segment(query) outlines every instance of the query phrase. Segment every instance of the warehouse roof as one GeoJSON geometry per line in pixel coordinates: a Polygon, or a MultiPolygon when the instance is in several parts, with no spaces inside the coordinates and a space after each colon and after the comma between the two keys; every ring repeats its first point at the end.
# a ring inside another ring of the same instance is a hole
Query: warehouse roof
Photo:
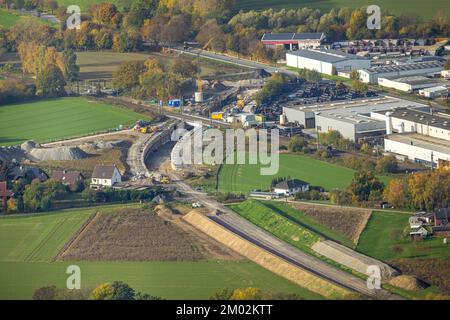
{"type": "Polygon", "coordinates": [[[356,55],[345,53],[341,51],[336,50],[314,49],[302,49],[295,51],[290,51],[289,54],[320,61],[331,63],[335,63],[337,62],[349,60],[370,60],[367,58],[356,55]]]}
{"type": "Polygon", "coordinates": [[[373,67],[361,70],[370,73],[374,73],[372,74],[381,73],[397,72],[404,71],[409,71],[426,69],[435,68],[443,68],[444,64],[442,61],[431,61],[427,62],[420,62],[407,64],[395,65],[390,65],[373,67]]]}
{"type": "Polygon", "coordinates": [[[285,41],[306,40],[321,40],[326,37],[323,33],[317,32],[315,33],[268,33],[264,34],[261,40],[264,41],[285,41]]]}
{"type": "Polygon", "coordinates": [[[415,75],[417,76],[396,77],[391,77],[383,78],[394,82],[395,82],[407,84],[411,85],[432,84],[436,83],[437,84],[441,82],[439,79],[436,79],[428,78],[424,76],[419,76],[415,75]]]}
{"type": "MultiPolygon", "coordinates": [[[[396,110],[392,112],[392,117],[402,119],[413,122],[443,129],[450,130],[450,116],[446,116],[438,114],[434,114],[407,108],[402,108],[396,110]]],[[[377,113],[383,113],[382,111],[377,113]]]]}
{"type": "Polygon", "coordinates": [[[403,143],[408,145],[420,147],[428,150],[443,153],[450,155],[450,141],[445,140],[423,135],[415,133],[404,133],[400,134],[394,134],[388,135],[385,139],[403,143]]]}

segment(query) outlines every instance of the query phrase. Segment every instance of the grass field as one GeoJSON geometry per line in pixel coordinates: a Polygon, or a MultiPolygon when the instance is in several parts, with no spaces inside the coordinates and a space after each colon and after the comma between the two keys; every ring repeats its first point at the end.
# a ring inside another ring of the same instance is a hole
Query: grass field
{"type": "Polygon", "coordinates": [[[0,145],[15,145],[31,139],[41,142],[73,137],[104,131],[118,127],[120,124],[125,125],[132,125],[136,120],[146,118],[146,117],[126,109],[118,107],[90,101],[84,98],[60,98],[19,104],[0,106],[0,145]]]}
{"type": "Polygon", "coordinates": [[[380,212],[374,211],[371,216],[365,230],[361,235],[357,250],[365,254],[384,261],[405,258],[435,258],[446,259],[450,258],[450,251],[448,246],[444,245],[441,238],[433,238],[422,241],[411,241],[407,235],[405,236],[405,230],[409,229],[408,221],[409,215],[400,213],[390,212],[380,212]]]}
{"type": "Polygon", "coordinates": [[[409,13],[415,13],[426,19],[430,18],[440,10],[447,8],[447,13],[450,13],[449,5],[447,0],[430,0],[425,2],[421,0],[399,0],[395,1],[385,0],[375,0],[371,1],[361,0],[237,0],[236,2],[238,9],[245,10],[261,10],[271,8],[275,10],[298,8],[305,7],[316,8],[322,10],[328,11],[333,8],[339,8],[344,7],[357,8],[369,5],[378,5],[382,9],[396,14],[409,13]]]}
{"type": "Polygon", "coordinates": [[[53,284],[64,289],[67,277],[66,270],[69,265],[78,265],[81,269],[81,283],[83,288],[93,288],[101,283],[119,280],[127,282],[135,289],[168,299],[207,299],[220,289],[253,286],[268,290],[296,293],[307,299],[320,299],[321,297],[286,280],[277,276],[253,263],[246,261],[223,261],[175,262],[82,262],[78,261],[52,262],[56,254],[90,215],[99,210],[107,214],[121,205],[83,209],[74,209],[32,216],[0,217],[0,299],[30,299],[34,290],[40,287],[53,284]]]}
{"type": "Polygon", "coordinates": [[[319,236],[297,223],[279,214],[264,203],[254,200],[248,200],[239,204],[230,206],[231,209],[249,221],[286,242],[304,251],[310,251],[310,247],[315,243],[320,240],[319,236]]]}
{"type": "Polygon", "coordinates": [[[0,9],[0,26],[4,27],[5,28],[10,28],[16,24],[17,23],[24,20],[25,19],[31,19],[39,22],[43,24],[47,24],[50,26],[54,25],[53,23],[47,20],[37,18],[37,17],[30,16],[18,13],[19,12],[9,11],[4,9],[0,9]]]}
{"type": "Polygon", "coordinates": [[[355,246],[352,240],[341,233],[337,231],[331,229],[318,222],[317,220],[311,217],[300,211],[293,208],[287,204],[279,202],[264,202],[264,204],[278,214],[299,225],[307,228],[324,237],[338,242],[351,248],[355,246]]]}
{"type": "MultiPolygon", "coordinates": [[[[280,154],[280,162],[279,171],[276,177],[288,177],[301,179],[315,186],[320,186],[328,190],[336,188],[344,188],[349,185],[353,177],[354,171],[350,169],[301,155],[280,154]]],[[[254,165],[246,164],[244,165],[223,165],[220,171],[218,189],[222,192],[228,192],[247,193],[254,189],[269,190],[272,180],[276,176],[266,176],[260,175],[260,165],[254,165]]],[[[390,178],[381,176],[381,180],[386,183],[390,178]]]]}

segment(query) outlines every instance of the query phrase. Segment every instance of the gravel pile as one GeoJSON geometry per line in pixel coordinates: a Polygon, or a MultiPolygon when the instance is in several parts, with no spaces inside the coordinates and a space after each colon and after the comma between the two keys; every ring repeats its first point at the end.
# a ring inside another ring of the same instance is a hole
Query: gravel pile
{"type": "Polygon", "coordinates": [[[58,147],[56,148],[38,148],[32,149],[29,153],[35,158],[41,161],[56,160],[64,160],[66,161],[83,159],[88,157],[88,154],[77,147],[58,147]]]}

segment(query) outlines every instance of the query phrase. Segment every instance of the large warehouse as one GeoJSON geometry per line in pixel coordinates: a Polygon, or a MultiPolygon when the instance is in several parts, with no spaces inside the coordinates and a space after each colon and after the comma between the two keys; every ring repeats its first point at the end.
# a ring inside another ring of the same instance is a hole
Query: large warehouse
{"type": "Polygon", "coordinates": [[[296,51],[289,51],[286,55],[286,62],[287,66],[298,68],[303,68],[317,71],[324,74],[333,75],[333,66],[338,71],[347,71],[370,68],[370,60],[364,57],[351,54],[347,54],[336,50],[312,49],[304,49],[296,51]]]}
{"type": "Polygon", "coordinates": [[[396,65],[390,65],[367,68],[362,68],[359,71],[361,81],[368,83],[377,84],[379,78],[384,78],[401,77],[411,75],[425,75],[437,73],[441,72],[443,70],[444,64],[442,61],[431,61],[429,62],[422,62],[406,64],[396,65]]]}
{"type": "Polygon", "coordinates": [[[279,46],[283,46],[286,50],[295,50],[307,48],[317,48],[324,42],[326,37],[324,33],[268,33],[263,35],[261,41],[265,46],[275,48],[279,46]]]}
{"type": "Polygon", "coordinates": [[[443,82],[439,79],[433,78],[429,78],[422,76],[407,76],[409,77],[393,78],[378,78],[378,84],[381,86],[391,88],[402,91],[407,92],[411,92],[416,91],[421,89],[433,87],[441,85],[443,82]]]}
{"type": "Polygon", "coordinates": [[[383,113],[400,108],[417,108],[421,110],[428,111],[429,107],[425,105],[401,99],[389,97],[380,97],[382,98],[367,99],[338,102],[325,103],[313,105],[291,106],[283,107],[283,112],[288,122],[294,123],[302,125],[306,128],[317,128],[317,132],[327,132],[333,130],[339,131],[343,137],[347,138],[353,141],[357,141],[362,138],[384,135],[386,132],[386,119],[377,116],[379,112],[383,113]],[[375,117],[371,117],[375,113],[375,117]]]}
{"type": "Polygon", "coordinates": [[[435,166],[439,163],[439,160],[450,161],[450,116],[442,114],[438,114],[412,109],[403,108],[394,111],[385,113],[381,112],[376,112],[373,117],[386,121],[385,151],[408,158],[413,161],[435,166]]]}

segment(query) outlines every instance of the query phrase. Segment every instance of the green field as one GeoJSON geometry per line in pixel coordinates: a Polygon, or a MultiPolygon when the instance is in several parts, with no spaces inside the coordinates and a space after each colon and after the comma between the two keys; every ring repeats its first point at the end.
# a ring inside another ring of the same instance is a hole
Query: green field
{"type": "Polygon", "coordinates": [[[123,108],[91,101],[85,98],[59,98],[57,99],[45,100],[20,104],[16,104],[0,106],[0,145],[15,145],[31,139],[42,142],[80,136],[116,128],[120,125],[130,125],[139,119],[145,119],[147,117],[123,108]]]}
{"type": "Polygon", "coordinates": [[[395,1],[385,0],[374,0],[370,1],[364,0],[237,0],[236,3],[239,10],[261,10],[271,8],[275,10],[298,8],[305,7],[316,8],[321,10],[328,11],[333,8],[339,8],[343,7],[358,8],[370,5],[378,5],[382,9],[396,14],[409,13],[415,13],[426,19],[430,18],[436,14],[439,11],[446,8],[450,15],[449,0],[431,0],[427,1],[417,0],[399,0],[395,1]]]}
{"type": "Polygon", "coordinates": [[[248,261],[211,261],[189,262],[82,262],[78,261],[68,262],[52,262],[55,256],[61,248],[90,215],[99,210],[106,213],[121,205],[83,209],[73,209],[32,216],[0,217],[0,299],[30,299],[35,289],[48,285],[54,285],[64,289],[67,277],[66,270],[68,266],[74,264],[80,266],[82,287],[90,289],[104,282],[120,280],[128,283],[137,290],[168,299],[207,299],[213,294],[221,289],[253,286],[266,290],[296,293],[307,299],[321,299],[321,297],[286,280],[248,261]]]}
{"type": "Polygon", "coordinates": [[[22,21],[25,19],[31,19],[39,22],[43,24],[47,24],[50,26],[54,25],[53,23],[47,20],[42,19],[35,17],[22,14],[19,13],[14,11],[9,11],[4,9],[0,9],[0,26],[7,28],[9,28],[13,26],[20,21],[22,21]]]}
{"type": "Polygon", "coordinates": [[[316,234],[294,222],[278,214],[264,203],[254,200],[248,200],[239,204],[230,206],[231,209],[257,226],[276,236],[280,239],[304,251],[310,251],[310,247],[315,243],[320,240],[320,237],[316,234]]]}
{"type": "Polygon", "coordinates": [[[360,237],[357,250],[365,254],[384,261],[389,260],[405,258],[433,258],[446,259],[450,258],[450,251],[448,246],[444,245],[441,238],[433,238],[422,241],[411,241],[408,236],[409,230],[408,220],[411,215],[392,212],[373,212],[365,229],[360,237]],[[394,251],[394,246],[400,246],[403,252],[394,251]]]}
{"type": "Polygon", "coordinates": [[[293,208],[287,204],[280,202],[264,202],[265,206],[271,209],[278,214],[299,225],[303,226],[325,238],[333,240],[351,248],[354,248],[355,245],[351,239],[339,232],[331,229],[321,224],[313,218],[300,211],[293,208]]]}
{"type": "MultiPolygon", "coordinates": [[[[346,188],[351,182],[354,172],[353,170],[333,164],[318,160],[302,155],[280,154],[280,160],[279,171],[276,177],[289,177],[303,180],[314,186],[320,186],[328,190],[336,188],[346,188]]],[[[246,193],[256,189],[269,190],[272,179],[276,176],[266,176],[260,175],[260,165],[255,165],[246,164],[244,165],[223,165],[219,174],[218,190],[222,192],[231,192],[246,193]]],[[[390,178],[381,176],[381,180],[386,183],[390,178]]]]}

